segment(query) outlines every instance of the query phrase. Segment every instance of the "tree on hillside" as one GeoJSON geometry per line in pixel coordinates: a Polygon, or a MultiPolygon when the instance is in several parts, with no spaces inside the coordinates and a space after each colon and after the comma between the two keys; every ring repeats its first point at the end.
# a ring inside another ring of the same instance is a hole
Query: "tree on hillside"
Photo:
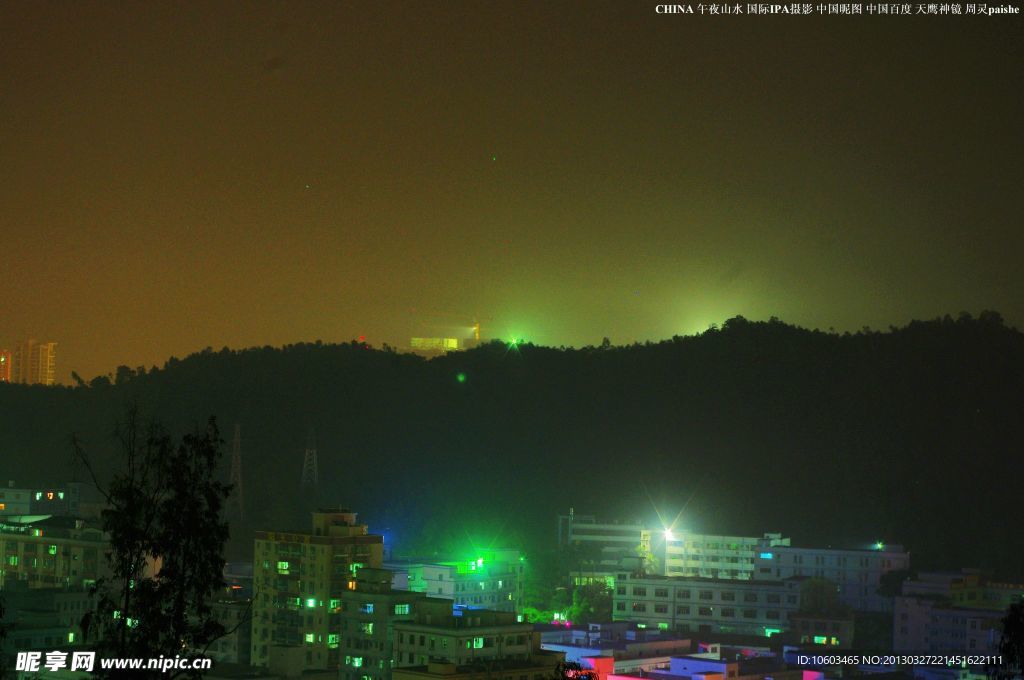
{"type": "MultiPolygon", "coordinates": [[[[231,488],[216,479],[222,444],[214,418],[176,443],[160,424],[141,425],[136,411],[130,411],[118,434],[125,465],[106,489],[97,484],[109,505],[102,515],[103,528],[111,540],[107,557],[110,574],[96,585],[97,607],[82,620],[83,633],[102,657],[199,657],[225,631],[213,618],[208,601],[223,584],[223,551],[229,529],[220,512],[231,488]]],[[[92,474],[93,465],[77,441],[75,452],[92,474]]],[[[187,672],[197,678],[199,672],[179,671],[179,676],[187,672]]],[[[152,676],[169,677],[156,670],[152,676]]],[[[132,677],[140,677],[139,671],[131,671],[132,677]]]]}
{"type": "Polygon", "coordinates": [[[1003,628],[997,654],[1001,655],[1001,664],[988,667],[988,676],[994,680],[1005,680],[1018,679],[1024,677],[1024,599],[1020,599],[1010,606],[1003,620],[1003,628]]]}

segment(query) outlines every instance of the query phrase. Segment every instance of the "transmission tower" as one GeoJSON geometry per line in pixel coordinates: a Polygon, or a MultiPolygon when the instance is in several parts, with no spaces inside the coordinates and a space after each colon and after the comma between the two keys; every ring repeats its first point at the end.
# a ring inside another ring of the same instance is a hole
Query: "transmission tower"
{"type": "Polygon", "coordinates": [[[318,487],[318,460],[314,429],[310,428],[308,435],[304,458],[302,474],[302,486],[315,488],[318,487]]]}
{"type": "Polygon", "coordinates": [[[228,500],[228,505],[236,514],[238,519],[244,521],[244,494],[243,490],[240,433],[240,424],[236,423],[234,427],[234,434],[232,446],[232,456],[229,482],[232,486],[232,493],[228,500]]]}

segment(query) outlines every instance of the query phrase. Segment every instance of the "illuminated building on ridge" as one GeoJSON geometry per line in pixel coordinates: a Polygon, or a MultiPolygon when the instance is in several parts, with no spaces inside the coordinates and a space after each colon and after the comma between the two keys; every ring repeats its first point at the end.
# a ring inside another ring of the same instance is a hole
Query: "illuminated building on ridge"
{"type": "Polygon", "coordinates": [[[292,669],[337,669],[340,665],[339,653],[330,636],[340,634],[341,594],[356,587],[355,574],[359,567],[381,567],[383,552],[383,536],[369,534],[366,525],[356,523],[356,513],[346,510],[320,510],[313,512],[312,532],[256,531],[254,545],[254,593],[251,664],[255,666],[276,667],[282,663],[292,669]]]}
{"type": "Polygon", "coordinates": [[[12,367],[13,365],[13,355],[11,351],[6,349],[0,349],[0,382],[5,382],[9,383],[12,381],[13,373],[12,367]]]}
{"type": "Polygon", "coordinates": [[[13,361],[13,370],[14,382],[29,384],[54,385],[56,377],[56,342],[49,342],[41,343],[30,339],[21,342],[17,345],[13,361]]]}

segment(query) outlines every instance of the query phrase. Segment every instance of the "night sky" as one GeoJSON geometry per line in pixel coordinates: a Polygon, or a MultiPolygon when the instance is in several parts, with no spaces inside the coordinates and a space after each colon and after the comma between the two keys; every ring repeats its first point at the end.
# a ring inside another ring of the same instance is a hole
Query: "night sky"
{"type": "Polygon", "coordinates": [[[1014,325],[1024,325],[1022,186],[1024,182],[1024,63],[1021,16],[710,17],[654,14],[654,2],[236,3],[0,3],[0,347],[26,337],[59,342],[59,379],[75,370],[87,379],[121,364],[148,366],[201,349],[355,338],[405,347],[411,335],[467,335],[475,316],[491,338],[515,335],[552,345],[622,343],[693,333],[735,315],[852,331],[967,310],[997,309],[1014,325]]]}

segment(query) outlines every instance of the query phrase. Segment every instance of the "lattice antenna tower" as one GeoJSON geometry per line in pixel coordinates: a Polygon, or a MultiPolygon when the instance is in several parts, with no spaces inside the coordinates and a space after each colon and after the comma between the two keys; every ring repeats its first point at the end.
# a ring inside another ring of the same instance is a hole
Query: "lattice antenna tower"
{"type": "Polygon", "coordinates": [[[311,427],[307,439],[302,474],[302,487],[317,487],[319,478],[318,471],[318,458],[316,445],[315,432],[311,427]]]}
{"type": "Polygon", "coordinates": [[[232,486],[231,496],[229,497],[228,504],[237,516],[239,520],[244,520],[244,493],[242,473],[241,446],[240,424],[236,423],[234,427],[234,433],[232,445],[232,455],[229,482],[232,486]]]}

